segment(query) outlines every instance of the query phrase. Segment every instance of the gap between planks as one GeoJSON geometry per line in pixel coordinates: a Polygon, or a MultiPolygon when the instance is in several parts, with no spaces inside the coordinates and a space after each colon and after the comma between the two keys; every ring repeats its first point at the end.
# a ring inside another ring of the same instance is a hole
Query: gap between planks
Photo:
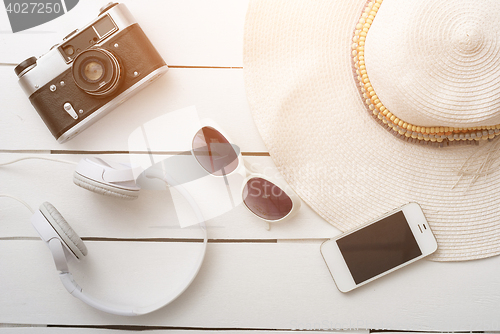
{"type": "MultiPolygon", "coordinates": [[[[280,243],[308,243],[319,244],[329,239],[325,238],[294,239],[231,239],[209,238],[207,243],[214,243],[219,244],[238,243],[267,244],[271,243],[275,244],[280,243]]],[[[203,238],[124,238],[102,237],[82,237],[82,241],[105,242],[151,242],[151,243],[162,242],[171,243],[176,242],[203,243],[203,238]]],[[[38,241],[41,239],[37,237],[0,237],[0,241],[38,241]]]]}
{"type": "MultiPolygon", "coordinates": [[[[243,69],[243,67],[239,67],[219,66],[201,66],[191,65],[193,66],[185,65],[168,65],[169,68],[182,69],[235,69],[239,70],[243,69]]],[[[18,65],[19,64],[9,63],[0,63],[0,66],[10,66],[14,67],[18,65]]]]}
{"type": "MultiPolygon", "coordinates": [[[[32,327],[41,328],[68,329],[69,330],[87,330],[105,330],[138,332],[145,331],[162,331],[162,333],[169,331],[189,331],[190,333],[227,332],[247,332],[270,333],[296,333],[297,331],[301,333],[319,332],[332,333],[345,333],[368,334],[372,332],[371,330],[365,330],[361,329],[349,330],[336,329],[330,330],[308,330],[286,329],[256,328],[229,328],[207,327],[186,327],[164,326],[123,325],[73,325],[51,324],[44,325],[42,324],[18,324],[0,323],[0,333],[2,333],[2,328],[28,328],[32,327]]],[[[427,332],[414,332],[417,333],[429,333],[427,332]]],[[[404,331],[398,331],[398,333],[404,333],[404,331]]]]}
{"type": "MultiPolygon", "coordinates": [[[[143,154],[148,155],[152,154],[157,155],[187,155],[191,154],[190,152],[176,151],[93,151],[71,150],[10,150],[0,149],[0,153],[17,154],[42,154],[65,155],[69,155],[71,154],[75,155],[110,154],[108,155],[117,154],[143,154]]],[[[241,152],[242,156],[270,156],[269,152],[241,152]]]]}

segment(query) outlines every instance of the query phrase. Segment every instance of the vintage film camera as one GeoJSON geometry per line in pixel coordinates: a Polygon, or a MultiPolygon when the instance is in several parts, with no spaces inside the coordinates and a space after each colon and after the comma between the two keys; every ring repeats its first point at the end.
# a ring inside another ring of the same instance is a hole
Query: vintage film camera
{"type": "Polygon", "coordinates": [[[101,9],[98,17],[82,29],[74,31],[64,38],[62,43],[56,45],[47,53],[39,58],[33,57],[26,59],[15,68],[15,72],[19,78],[19,83],[27,95],[30,101],[57,141],[62,143],[72,138],[131,96],[166,72],[168,68],[165,62],[149,40],[124,4],[110,3],[101,9]]]}

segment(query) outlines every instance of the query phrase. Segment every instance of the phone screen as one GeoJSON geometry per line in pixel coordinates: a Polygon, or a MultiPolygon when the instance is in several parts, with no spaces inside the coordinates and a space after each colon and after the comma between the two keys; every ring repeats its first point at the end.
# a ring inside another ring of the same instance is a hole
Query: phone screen
{"type": "Polygon", "coordinates": [[[395,213],[346,236],[341,238],[336,241],[351,274],[356,284],[359,284],[417,257],[423,254],[421,251],[402,211],[399,211],[395,213]]]}

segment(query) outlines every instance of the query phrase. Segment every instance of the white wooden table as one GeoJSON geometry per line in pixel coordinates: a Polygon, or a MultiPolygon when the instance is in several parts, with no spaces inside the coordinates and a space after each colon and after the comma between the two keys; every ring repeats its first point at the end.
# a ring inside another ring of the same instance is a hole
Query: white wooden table
{"type": "MultiPolygon", "coordinates": [[[[424,260],[348,294],[342,294],[336,289],[319,252],[321,242],[339,233],[304,204],[295,219],[269,230],[240,205],[208,222],[209,243],[204,264],[193,284],[173,303],[149,315],[131,318],[109,315],[88,307],[68,294],[59,281],[51,256],[30,225],[28,212],[20,203],[0,197],[0,333],[88,333],[97,329],[103,333],[116,333],[112,330],[152,330],[156,333],[187,332],[200,333],[221,330],[237,333],[252,329],[261,331],[318,329],[334,331],[341,329],[366,332],[379,329],[429,331],[500,331],[500,257],[464,263],[437,263],[424,260]]],[[[167,74],[71,141],[60,145],[54,140],[20,88],[13,70],[15,65],[29,56],[43,54],[71,31],[88,23],[106,2],[81,0],[77,7],[61,18],[25,32],[12,34],[4,10],[0,8],[0,162],[31,155],[79,161],[83,156],[96,155],[123,161],[129,160],[128,136],[138,126],[161,115],[193,105],[201,118],[210,117],[221,125],[250,162],[275,168],[252,120],[245,96],[242,63],[243,30],[247,0],[172,0],[124,1],[169,65],[167,74]]],[[[167,293],[171,284],[185,275],[200,244],[174,241],[199,237],[197,230],[178,228],[175,209],[168,192],[144,191],[136,202],[126,202],[93,194],[77,187],[71,182],[74,166],[41,160],[28,160],[0,169],[0,192],[18,196],[35,208],[46,200],[55,205],[85,241],[90,253],[84,261],[71,265],[79,282],[88,292],[110,301],[132,303],[153,301],[167,293]]]]}

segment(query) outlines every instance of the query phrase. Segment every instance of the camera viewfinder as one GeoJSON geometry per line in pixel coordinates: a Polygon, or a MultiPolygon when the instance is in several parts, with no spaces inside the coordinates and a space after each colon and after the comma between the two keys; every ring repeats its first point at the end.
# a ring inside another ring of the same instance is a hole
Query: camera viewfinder
{"type": "Polygon", "coordinates": [[[66,55],[71,56],[73,55],[75,51],[73,47],[74,46],[69,45],[65,47],[64,46],[64,51],[66,55]]]}
{"type": "Polygon", "coordinates": [[[71,38],[66,41],[58,48],[66,63],[69,63],[73,61],[79,53],[91,47],[114,32],[119,30],[109,15],[104,15],[92,24],[71,37],[71,38]]]}

